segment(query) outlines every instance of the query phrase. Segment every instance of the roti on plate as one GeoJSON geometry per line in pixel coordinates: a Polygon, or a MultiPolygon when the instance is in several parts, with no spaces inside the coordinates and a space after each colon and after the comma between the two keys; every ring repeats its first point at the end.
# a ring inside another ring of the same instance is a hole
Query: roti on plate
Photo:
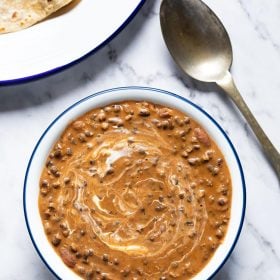
{"type": "Polygon", "coordinates": [[[0,34],[4,33],[13,32],[26,28],[40,21],[74,0],[0,0],[0,34]]]}

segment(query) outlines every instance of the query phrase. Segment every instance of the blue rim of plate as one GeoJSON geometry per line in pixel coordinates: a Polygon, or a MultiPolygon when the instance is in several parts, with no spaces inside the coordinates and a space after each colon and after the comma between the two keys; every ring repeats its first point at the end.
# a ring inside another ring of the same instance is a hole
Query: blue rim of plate
{"type": "Polygon", "coordinates": [[[212,274],[207,280],[211,279],[216,275],[226,262],[230,256],[234,249],[239,238],[242,228],[244,222],[246,206],[246,187],[244,175],[242,166],[240,160],[236,151],[229,137],[222,128],[215,120],[215,119],[200,107],[189,100],[181,96],[171,92],[164,90],[156,88],[136,86],[130,86],[128,87],[119,87],[105,90],[95,93],[84,98],[75,103],[62,112],[60,115],[55,118],[53,122],[49,125],[40,138],[35,146],[30,158],[27,168],[24,181],[23,196],[23,201],[24,215],[27,228],[29,234],[32,242],[39,256],[43,262],[50,271],[57,279],[61,279],[49,265],[38,248],[36,243],[33,237],[31,229],[28,220],[26,208],[26,185],[27,183],[29,170],[34,156],[42,140],[55,123],[64,115],[69,111],[80,104],[84,102],[97,96],[102,95],[109,92],[116,93],[120,91],[138,90],[159,92],[167,95],[172,96],[185,102],[189,104],[198,110],[211,120],[223,135],[227,141],[231,148],[234,155],[239,168],[240,175],[242,183],[243,197],[243,206],[241,218],[237,233],[233,243],[231,247],[226,256],[219,266],[212,274]]]}
{"type": "Polygon", "coordinates": [[[41,79],[52,75],[67,69],[79,63],[94,54],[99,50],[105,46],[112,40],[129,24],[139,11],[142,7],[146,1],[147,0],[140,0],[139,4],[138,4],[134,10],[122,24],[122,25],[117,28],[112,34],[92,50],[78,58],[70,62],[65,64],[46,71],[44,72],[25,77],[7,80],[0,80],[0,86],[8,86],[26,83],[29,82],[41,79]]]}

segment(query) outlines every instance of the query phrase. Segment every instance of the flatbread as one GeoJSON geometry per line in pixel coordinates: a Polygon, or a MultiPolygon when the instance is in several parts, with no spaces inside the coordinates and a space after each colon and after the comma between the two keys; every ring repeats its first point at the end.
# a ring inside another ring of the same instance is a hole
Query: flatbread
{"type": "Polygon", "coordinates": [[[40,21],[74,0],[0,0],[0,34],[5,33],[17,31],[28,27],[40,21]]]}

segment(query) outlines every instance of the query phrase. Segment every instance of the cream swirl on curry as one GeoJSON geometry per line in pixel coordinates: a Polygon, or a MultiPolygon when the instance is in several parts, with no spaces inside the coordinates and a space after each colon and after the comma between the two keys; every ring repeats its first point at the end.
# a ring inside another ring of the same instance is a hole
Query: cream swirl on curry
{"type": "Polygon", "coordinates": [[[79,118],[69,125],[53,148],[42,173],[40,185],[39,208],[46,233],[51,243],[67,265],[82,277],[86,279],[187,279],[192,277],[204,267],[222,241],[226,231],[230,215],[231,193],[231,180],[223,155],[201,126],[184,114],[177,110],[145,102],[128,101],[92,110],[79,118]]]}

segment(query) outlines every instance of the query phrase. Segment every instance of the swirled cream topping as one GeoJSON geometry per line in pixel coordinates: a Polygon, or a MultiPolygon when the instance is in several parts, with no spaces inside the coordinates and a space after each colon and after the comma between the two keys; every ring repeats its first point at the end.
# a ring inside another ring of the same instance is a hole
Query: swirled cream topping
{"type": "Polygon", "coordinates": [[[177,110],[145,102],[128,101],[92,110],[69,125],[51,151],[42,174],[40,185],[39,207],[44,227],[48,238],[67,266],[86,279],[188,279],[195,275],[206,265],[225,235],[230,214],[231,192],[230,176],[224,159],[219,149],[199,124],[177,110]]]}

